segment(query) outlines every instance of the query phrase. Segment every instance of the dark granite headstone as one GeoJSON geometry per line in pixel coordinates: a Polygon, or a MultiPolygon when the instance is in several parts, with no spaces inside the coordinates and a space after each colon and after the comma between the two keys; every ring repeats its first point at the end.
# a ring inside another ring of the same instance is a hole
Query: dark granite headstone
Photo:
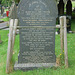
{"type": "Polygon", "coordinates": [[[67,24],[68,28],[67,26],[67,32],[71,31],[71,22],[72,10],[72,4],[71,0],[69,0],[67,1],[66,10],[67,20],[67,24]]]}
{"type": "Polygon", "coordinates": [[[15,70],[20,69],[28,70],[31,69],[42,67],[49,67],[54,66],[56,62],[55,49],[55,30],[56,24],[57,10],[55,0],[21,0],[19,4],[18,11],[19,26],[21,27],[20,32],[20,50],[18,58],[18,63],[15,64],[14,67],[15,70]]]}

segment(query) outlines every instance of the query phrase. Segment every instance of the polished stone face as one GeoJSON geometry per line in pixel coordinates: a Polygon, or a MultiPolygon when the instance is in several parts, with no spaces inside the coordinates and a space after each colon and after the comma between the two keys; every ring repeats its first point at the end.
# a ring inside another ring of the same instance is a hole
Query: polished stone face
{"type": "Polygon", "coordinates": [[[23,64],[30,63],[54,63],[56,62],[55,51],[55,27],[56,23],[57,11],[56,5],[54,0],[21,0],[20,4],[19,5],[18,12],[19,26],[21,26],[20,33],[20,50],[18,58],[18,63],[20,64],[25,63],[23,64]]]}

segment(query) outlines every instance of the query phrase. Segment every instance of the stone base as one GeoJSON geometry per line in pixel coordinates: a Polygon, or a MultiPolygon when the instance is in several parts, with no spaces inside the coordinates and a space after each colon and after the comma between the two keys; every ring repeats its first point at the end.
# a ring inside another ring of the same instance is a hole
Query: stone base
{"type": "Polygon", "coordinates": [[[21,70],[25,71],[30,70],[41,68],[50,68],[56,65],[56,63],[24,63],[26,64],[22,63],[24,64],[19,64],[16,62],[14,66],[14,70],[21,70]]]}

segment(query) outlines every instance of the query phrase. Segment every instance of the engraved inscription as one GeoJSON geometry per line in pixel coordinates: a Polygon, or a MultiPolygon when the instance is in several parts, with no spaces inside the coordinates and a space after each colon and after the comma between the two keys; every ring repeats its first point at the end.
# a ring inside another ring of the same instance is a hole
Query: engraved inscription
{"type": "Polygon", "coordinates": [[[51,31],[47,31],[50,30],[46,28],[42,28],[41,30],[37,28],[35,29],[36,28],[31,28],[29,29],[26,28],[22,29],[21,35],[23,35],[22,38],[23,41],[20,43],[25,46],[29,46],[30,50],[45,50],[45,46],[48,46],[53,45],[53,40],[52,42],[53,36],[52,36],[54,33],[52,28],[51,31]],[[24,31],[25,31],[25,32],[24,33],[24,31]]]}
{"type": "Polygon", "coordinates": [[[47,7],[47,5],[43,2],[42,1],[32,1],[31,3],[28,4],[28,8],[29,8],[29,10],[22,10],[23,7],[22,6],[20,10],[19,13],[21,13],[23,16],[20,17],[23,23],[25,23],[25,27],[27,25],[28,26],[29,25],[29,26],[35,26],[36,25],[36,26],[45,26],[48,25],[54,21],[54,17],[53,16],[50,16],[51,12],[47,7]],[[45,8],[43,9],[43,8],[45,8]],[[41,5],[41,6],[40,5],[41,5]],[[33,7],[34,6],[34,7],[33,7]],[[31,10],[32,9],[32,10],[31,10]],[[22,11],[21,10],[22,10],[22,11]]]}
{"type": "Polygon", "coordinates": [[[50,12],[51,11],[40,11],[42,10],[38,7],[40,6],[35,6],[37,7],[33,10],[35,11],[28,11],[22,12],[26,14],[26,17],[21,17],[21,18],[23,21],[24,22],[28,25],[46,25],[53,21],[53,17],[50,18],[45,16],[49,16],[50,12]],[[43,13],[43,17],[42,15],[43,13]]]}

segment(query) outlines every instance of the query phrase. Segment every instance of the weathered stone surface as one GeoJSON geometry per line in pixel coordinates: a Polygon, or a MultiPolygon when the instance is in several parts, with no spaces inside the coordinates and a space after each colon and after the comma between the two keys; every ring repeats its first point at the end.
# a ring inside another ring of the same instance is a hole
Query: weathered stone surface
{"type": "MultiPolygon", "coordinates": [[[[56,5],[54,0],[21,0],[19,6],[18,10],[19,26],[20,26],[24,27],[20,29],[20,50],[18,58],[18,68],[16,64],[15,66],[15,70],[17,68],[21,69],[24,67],[20,67],[19,64],[23,66],[24,63],[24,65],[29,64],[27,63],[37,64],[41,63],[41,67],[40,65],[41,68],[43,63],[46,64],[44,63],[48,64],[49,62],[49,67],[54,64],[55,64],[56,60],[55,51],[55,27],[56,23],[57,11],[56,5]]],[[[31,68],[35,67],[35,68],[40,66],[30,66],[31,68]]],[[[24,69],[28,68],[25,66],[24,69]]],[[[43,67],[47,67],[46,65],[43,67]]]]}
{"type": "Polygon", "coordinates": [[[17,8],[15,2],[13,2],[11,6],[9,14],[9,18],[13,19],[17,19],[17,8]]]}

